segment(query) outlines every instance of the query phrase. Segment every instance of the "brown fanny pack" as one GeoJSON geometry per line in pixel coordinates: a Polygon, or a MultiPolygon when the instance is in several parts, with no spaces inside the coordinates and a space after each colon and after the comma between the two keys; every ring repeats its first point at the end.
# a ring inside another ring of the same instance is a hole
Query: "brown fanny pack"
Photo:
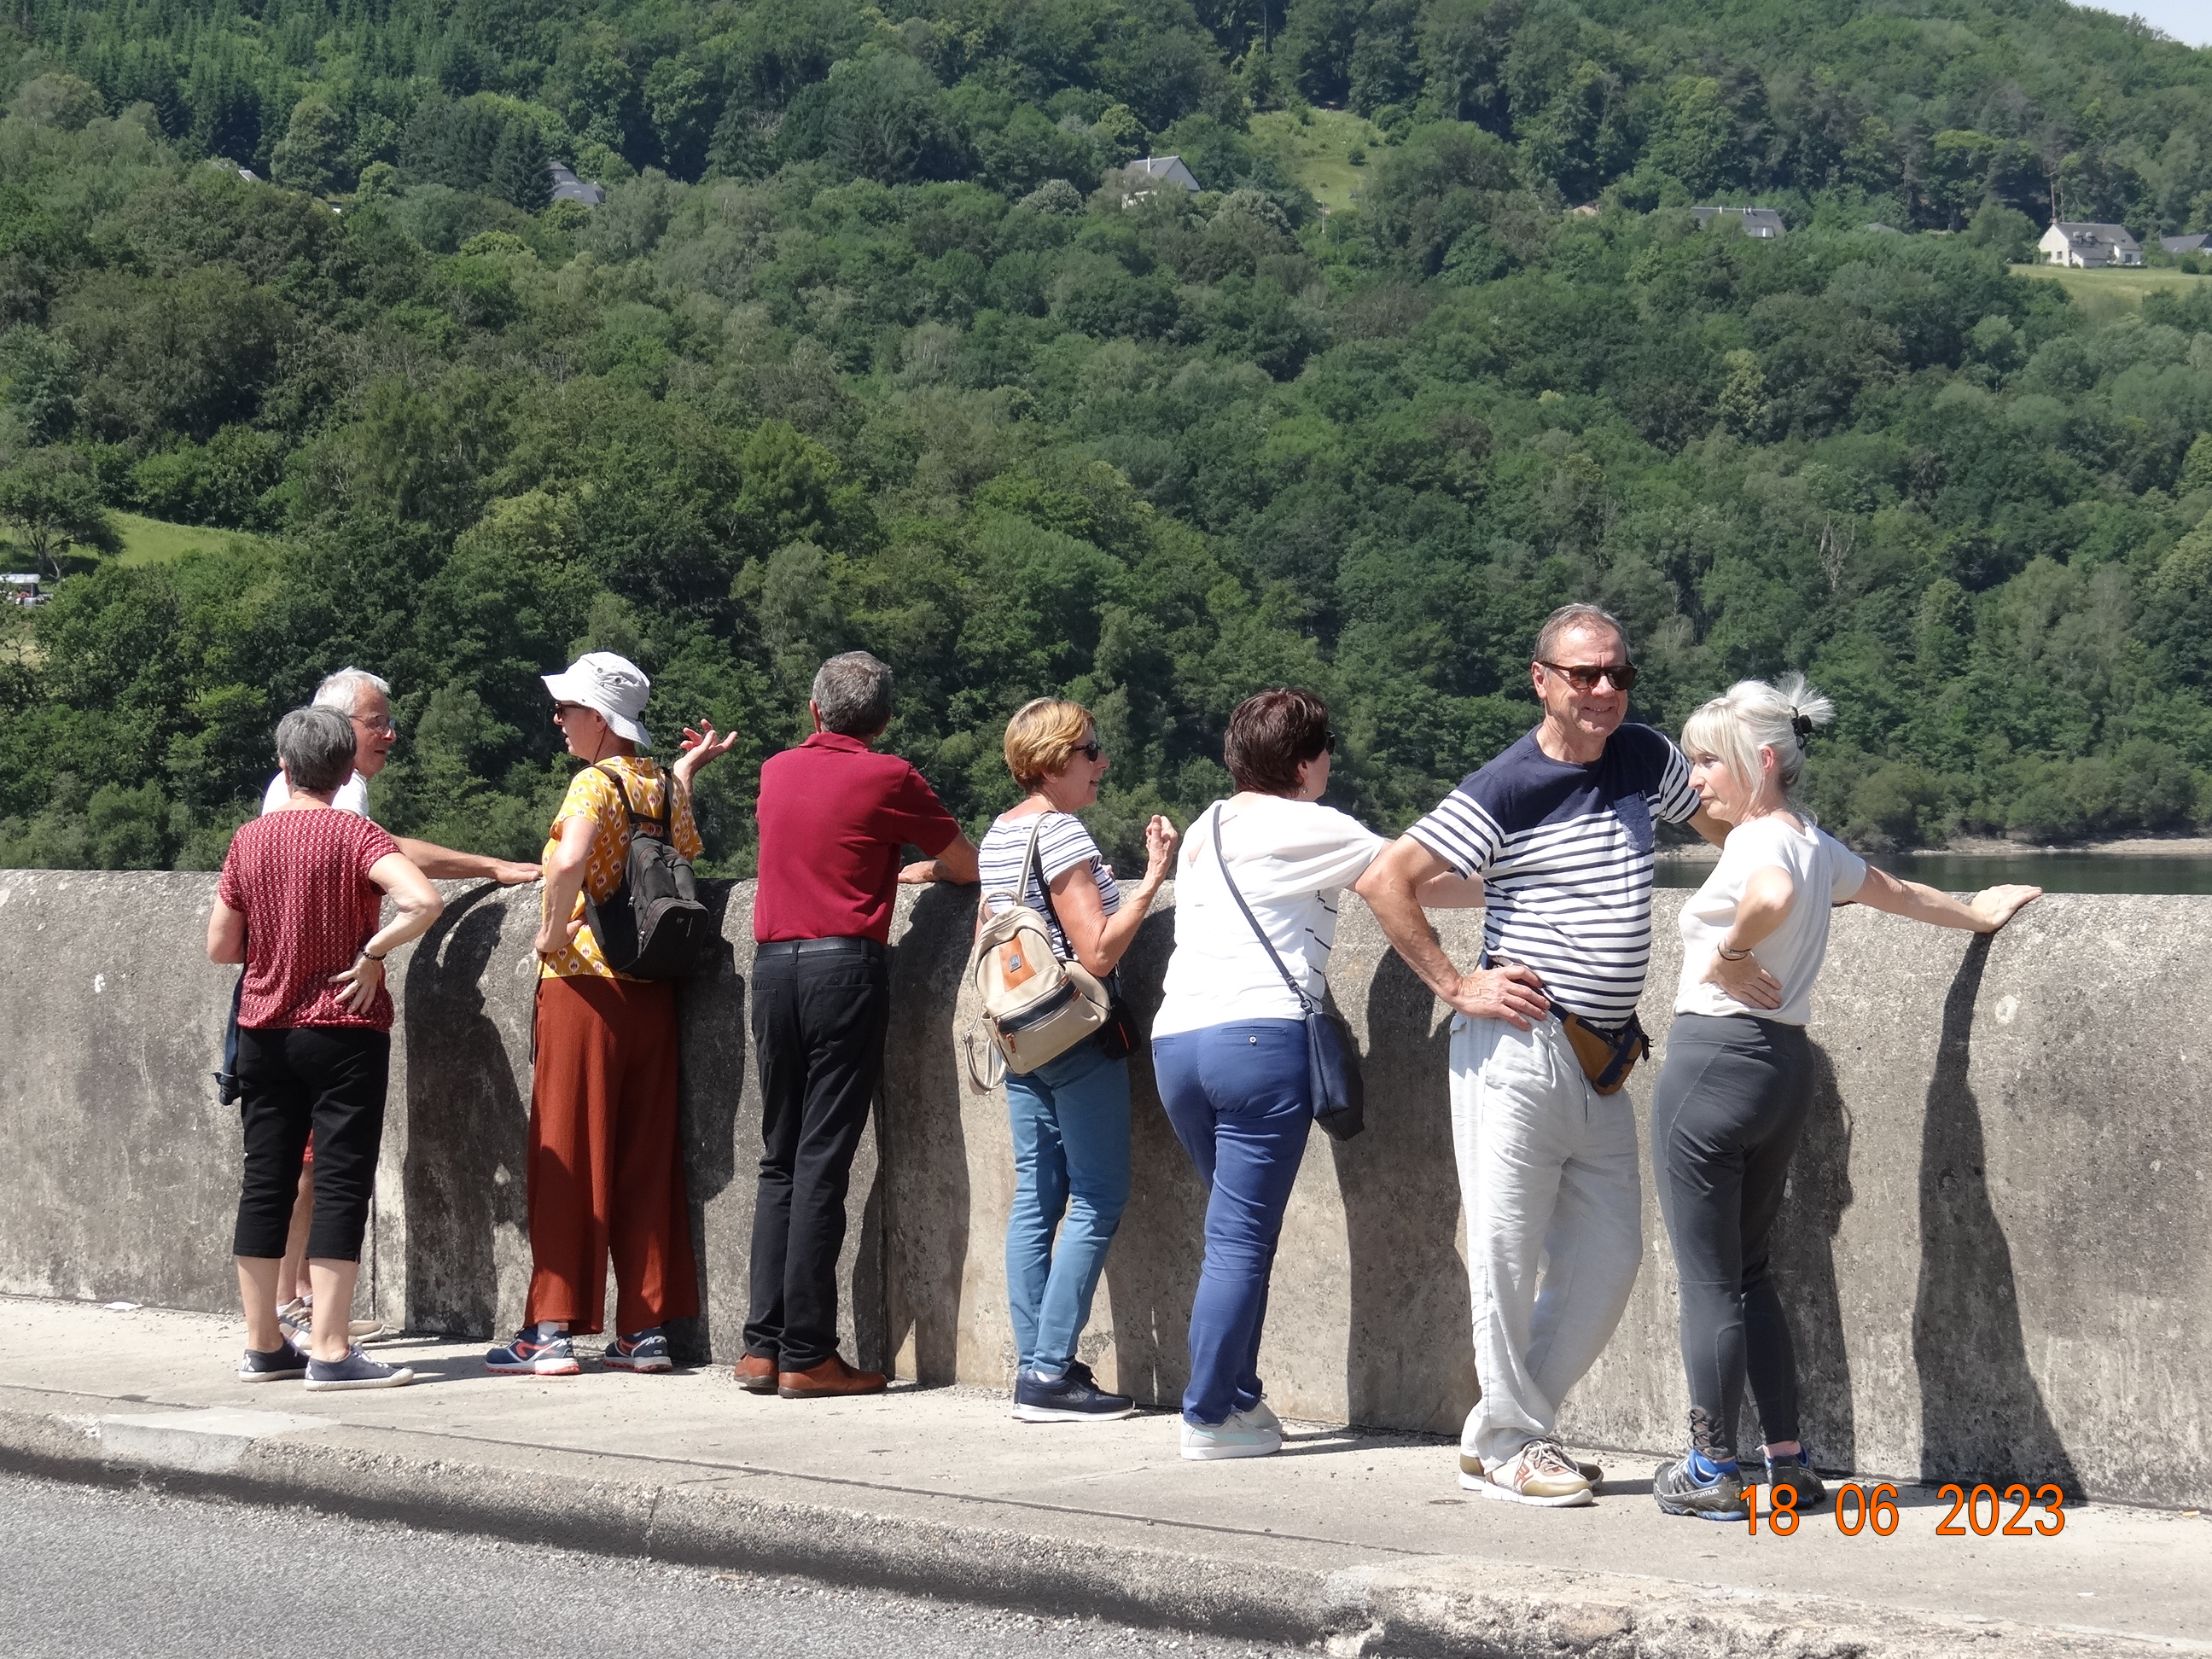
{"type": "Polygon", "coordinates": [[[1616,1093],[1624,1086],[1637,1063],[1649,1054],[1649,1038],[1634,1014],[1622,1025],[1610,1030],[1592,1025],[1571,1012],[1561,1014],[1562,1027],[1593,1091],[1602,1097],[1616,1093]]]}

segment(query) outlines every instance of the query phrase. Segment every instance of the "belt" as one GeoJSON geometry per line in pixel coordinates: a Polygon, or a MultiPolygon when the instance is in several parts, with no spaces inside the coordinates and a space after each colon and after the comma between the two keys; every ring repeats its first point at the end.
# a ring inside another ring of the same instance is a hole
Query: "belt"
{"type": "Polygon", "coordinates": [[[870,959],[881,959],[886,953],[885,946],[875,939],[861,936],[838,936],[823,938],[763,942],[756,945],[756,957],[826,954],[856,954],[870,959]]]}

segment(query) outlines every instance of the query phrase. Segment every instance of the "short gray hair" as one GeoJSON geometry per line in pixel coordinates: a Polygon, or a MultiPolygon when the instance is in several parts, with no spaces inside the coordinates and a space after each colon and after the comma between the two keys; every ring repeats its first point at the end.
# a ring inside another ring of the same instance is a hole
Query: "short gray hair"
{"type": "Polygon", "coordinates": [[[1735,683],[1726,693],[1705,703],[1692,714],[1683,727],[1682,747],[1692,761],[1707,755],[1724,763],[1742,786],[1756,793],[1763,775],[1758,752],[1762,746],[1772,748],[1777,762],[1777,776],[1786,800],[1802,813],[1794,794],[1807,759],[1806,739],[1811,729],[1827,723],[1835,714],[1832,702],[1810,687],[1801,674],[1790,673],[1772,684],[1751,678],[1735,683]]]}
{"type": "Polygon", "coordinates": [[[1630,654],[1629,635],[1621,621],[1595,604],[1576,603],[1560,606],[1548,617],[1537,635],[1533,654],[1535,661],[1548,661],[1566,634],[1576,631],[1602,629],[1612,632],[1620,641],[1624,656],[1630,654]]]}
{"type": "Polygon", "coordinates": [[[811,698],[819,711],[823,725],[830,732],[857,738],[872,737],[889,725],[892,713],[892,670],[868,652],[856,650],[831,658],[823,664],[812,683],[811,698]]]}
{"type": "Polygon", "coordinates": [[[319,793],[337,789],[354,774],[356,734],[349,717],[331,706],[318,704],[289,711],[279,722],[275,736],[277,757],[292,787],[319,793]]]}
{"type": "Polygon", "coordinates": [[[347,666],[326,677],[319,685],[312,700],[313,706],[332,708],[349,717],[357,712],[362,690],[371,688],[390,699],[391,689],[386,679],[357,667],[347,666]]]}

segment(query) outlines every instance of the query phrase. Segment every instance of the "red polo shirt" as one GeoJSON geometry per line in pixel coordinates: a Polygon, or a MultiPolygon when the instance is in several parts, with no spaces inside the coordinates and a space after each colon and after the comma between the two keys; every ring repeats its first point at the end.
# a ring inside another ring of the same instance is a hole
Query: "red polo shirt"
{"type": "Polygon", "coordinates": [[[950,845],[961,830],[926,781],[906,760],[872,751],[860,739],[819,732],[801,745],[773,757],[763,766],[757,810],[759,834],[758,878],[753,916],[757,942],[854,935],[887,943],[902,848],[910,843],[933,856],[950,845]]]}

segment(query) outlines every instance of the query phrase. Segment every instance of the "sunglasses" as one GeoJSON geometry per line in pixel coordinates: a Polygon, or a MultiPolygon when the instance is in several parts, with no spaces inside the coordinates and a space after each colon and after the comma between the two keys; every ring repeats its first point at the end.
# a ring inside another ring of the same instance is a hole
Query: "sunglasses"
{"type": "Polygon", "coordinates": [[[1095,763],[1103,752],[1101,744],[1095,739],[1073,746],[1070,753],[1082,756],[1087,762],[1095,763]]]}
{"type": "Polygon", "coordinates": [[[1609,680],[1613,689],[1626,694],[1632,687],[1638,672],[1632,664],[1565,666],[1538,659],[1538,664],[1551,672],[1563,676],[1577,691],[1587,693],[1596,690],[1601,681],[1609,680]]]}

